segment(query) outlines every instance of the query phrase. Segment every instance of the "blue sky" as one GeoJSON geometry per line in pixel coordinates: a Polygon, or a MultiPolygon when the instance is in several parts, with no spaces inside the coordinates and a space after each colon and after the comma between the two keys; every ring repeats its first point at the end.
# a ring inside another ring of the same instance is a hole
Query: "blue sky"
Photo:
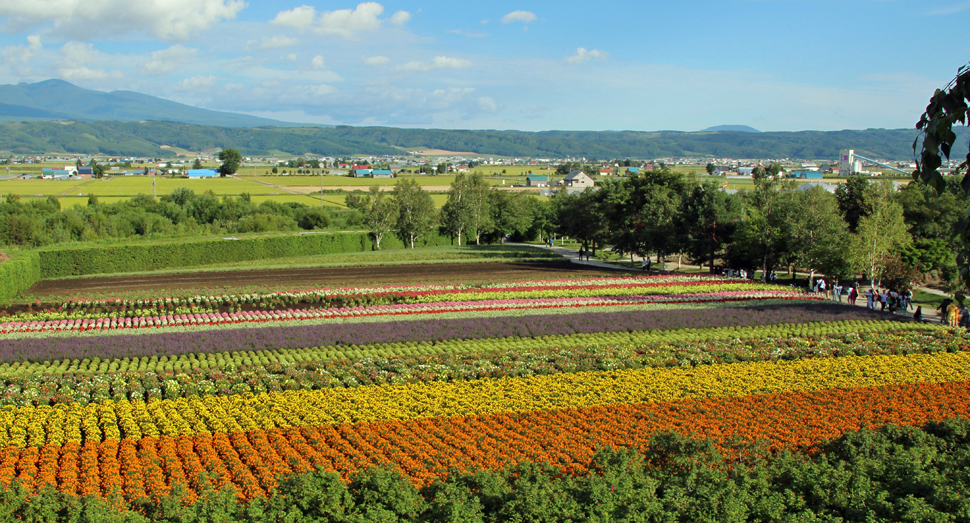
{"type": "Polygon", "coordinates": [[[697,130],[720,124],[744,124],[766,131],[824,130],[913,127],[934,89],[945,85],[970,58],[970,40],[965,37],[970,17],[970,0],[703,0],[619,2],[535,1],[460,2],[435,0],[367,2],[265,2],[254,0],[0,0],[0,84],[60,78],[89,89],[137,91],[205,108],[251,114],[293,122],[431,128],[549,130],[697,130]]]}

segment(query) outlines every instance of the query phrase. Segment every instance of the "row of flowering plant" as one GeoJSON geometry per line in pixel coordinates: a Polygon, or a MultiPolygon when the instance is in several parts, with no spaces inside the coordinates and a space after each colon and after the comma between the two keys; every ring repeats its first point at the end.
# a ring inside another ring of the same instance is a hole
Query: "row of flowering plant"
{"type": "Polygon", "coordinates": [[[417,382],[319,390],[297,390],[256,394],[235,394],[223,397],[199,396],[153,401],[107,401],[100,403],[16,407],[0,409],[0,446],[26,446],[61,445],[70,441],[95,444],[111,439],[223,433],[232,434],[251,430],[401,420],[602,407],[699,399],[898,385],[970,381],[970,352],[746,362],[681,368],[645,368],[482,379],[451,382],[417,382]]]}
{"type": "Polygon", "coordinates": [[[743,290],[697,293],[650,295],[607,296],[530,299],[521,298],[473,301],[448,301],[431,303],[382,305],[317,309],[293,309],[278,311],[213,312],[190,314],[173,314],[116,318],[91,318],[36,321],[12,321],[0,322],[0,335],[29,333],[74,331],[78,332],[192,325],[213,325],[299,321],[323,319],[434,314],[457,312],[501,311],[521,309],[542,309],[596,307],[615,305],[711,303],[741,302],[755,300],[801,300],[814,299],[801,293],[778,289],[749,291],[743,290]]]}
{"type": "MultiPolygon", "coordinates": [[[[305,308],[320,308],[351,305],[374,305],[439,301],[453,301],[470,295],[474,300],[476,295],[499,296],[503,293],[521,294],[535,292],[550,296],[549,291],[561,291],[563,296],[585,291],[589,295],[596,290],[617,289],[618,294],[629,294],[637,292],[623,289],[648,289],[656,287],[664,288],[663,292],[676,292],[679,287],[727,284],[743,284],[745,280],[739,280],[700,276],[647,276],[649,277],[605,278],[517,282],[476,286],[462,285],[425,285],[312,289],[261,294],[207,295],[138,299],[73,300],[54,306],[33,308],[13,314],[0,313],[0,317],[8,316],[21,320],[46,320],[121,317],[197,312],[210,312],[223,309],[274,310],[290,307],[305,308]]],[[[609,293],[599,292],[594,295],[605,295],[609,293]]]]}
{"type": "MultiPolygon", "coordinates": [[[[531,506],[554,507],[552,521],[575,520],[576,501],[566,492],[575,492],[590,504],[588,515],[623,512],[633,503],[654,507],[656,518],[670,517],[673,505],[688,507],[677,520],[696,520],[696,506],[707,499],[682,501],[701,470],[705,484],[735,496],[748,485],[775,513],[817,516],[805,506],[809,497],[848,504],[868,500],[888,513],[899,504],[878,502],[899,496],[898,471],[915,472],[912,489],[937,492],[936,496],[906,494],[922,515],[961,515],[967,513],[965,454],[970,388],[966,382],[803,392],[550,411],[290,428],[255,428],[244,433],[200,433],[193,436],[147,435],[139,439],[54,443],[25,447],[8,446],[0,451],[0,484],[20,483],[13,506],[27,493],[48,485],[68,494],[103,496],[116,505],[145,508],[148,500],[180,490],[184,504],[224,487],[244,501],[266,494],[284,497],[272,517],[292,506],[287,515],[319,514],[321,501],[350,513],[355,494],[387,511],[383,496],[396,495],[391,501],[402,505],[420,497],[394,485],[399,473],[419,487],[450,474],[451,478],[429,490],[427,512],[446,503],[463,508],[460,500],[479,500],[485,484],[496,501],[514,490],[537,493],[531,506]],[[823,450],[813,461],[791,457],[765,462],[763,457],[782,450],[823,450]],[[863,427],[885,427],[881,439],[858,435],[821,447],[822,443],[863,427]],[[665,501],[643,500],[641,481],[668,486],[665,501]],[[606,454],[604,448],[650,449],[657,461],[629,461],[630,452],[606,454]],[[381,464],[396,472],[377,476],[378,481],[358,481],[353,475],[381,464]],[[323,472],[333,471],[354,489],[335,490],[323,472]],[[711,473],[738,468],[724,462],[744,464],[741,487],[732,476],[711,473]],[[521,469],[506,469],[513,484],[480,471],[500,469],[522,463],[521,469]],[[595,486],[580,491],[577,478],[592,470],[595,486]],[[665,432],[710,439],[713,445],[676,438],[665,432]],[[861,452],[869,466],[853,472],[861,452]],[[916,426],[957,417],[921,431],[916,426]],[[868,489],[877,482],[887,487],[878,494],[868,489]],[[291,475],[312,473],[326,482],[291,475]],[[779,485],[775,491],[764,488],[775,477],[779,485]],[[561,478],[568,485],[556,487],[549,478],[561,478]],[[631,475],[630,471],[651,470],[651,476],[631,475]],[[828,471],[820,487],[816,471],[828,471]],[[674,474],[683,479],[663,480],[674,474]]],[[[742,503],[726,508],[743,519],[760,520],[758,512],[742,503]]],[[[189,514],[212,512],[212,497],[186,510],[189,514]]],[[[166,513],[178,513],[181,502],[168,500],[166,513]]],[[[24,504],[51,499],[42,491],[24,504]]],[[[818,511],[823,515],[844,514],[851,509],[818,511]]],[[[96,504],[84,499],[74,503],[88,510],[96,504]]],[[[520,495],[512,510],[531,500],[520,495]]],[[[874,516],[879,521],[900,519],[874,516]]],[[[941,521],[964,519],[940,517],[941,521]]]]}
{"type": "Polygon", "coordinates": [[[52,373],[7,376],[0,380],[0,405],[38,405],[133,400],[148,401],[202,395],[226,396],[241,393],[279,392],[286,390],[314,390],[372,385],[443,381],[450,382],[489,378],[555,374],[559,373],[656,367],[684,367],[748,361],[785,360],[866,355],[890,355],[964,351],[970,349],[970,338],[964,333],[949,330],[864,332],[860,335],[847,328],[841,333],[819,336],[783,336],[752,338],[755,329],[735,331],[735,338],[697,342],[679,338],[673,333],[662,342],[647,344],[604,344],[499,351],[489,350],[464,353],[412,354],[399,355],[387,350],[384,356],[263,363],[260,359],[236,362],[230,359],[222,366],[194,366],[182,369],[124,370],[109,364],[109,371],[93,373],[52,373]]]}
{"type": "MultiPolygon", "coordinates": [[[[818,325],[809,330],[824,330],[829,323],[842,321],[924,327],[916,323],[890,321],[890,317],[859,307],[837,306],[812,301],[791,300],[782,303],[742,302],[722,304],[714,311],[707,305],[636,305],[632,310],[620,305],[601,312],[593,308],[580,314],[564,308],[533,311],[488,311],[480,313],[457,313],[455,317],[418,316],[403,320],[396,316],[355,319],[318,320],[286,325],[231,325],[158,329],[24,334],[18,338],[0,337],[0,374],[23,372],[73,372],[93,366],[96,371],[109,360],[123,360],[123,366],[142,365],[146,358],[167,361],[193,355],[245,354],[254,358],[291,358],[295,352],[313,353],[315,360],[332,353],[331,357],[343,357],[338,352],[372,348],[379,344],[400,344],[415,349],[439,351],[474,350],[474,345],[495,342],[477,341],[504,338],[510,343],[582,345],[586,336],[625,336],[629,342],[646,343],[666,331],[685,329],[728,328],[763,325],[818,325]]],[[[825,333],[798,331],[794,334],[825,333]]],[[[868,328],[860,323],[852,328],[868,328]]]]}

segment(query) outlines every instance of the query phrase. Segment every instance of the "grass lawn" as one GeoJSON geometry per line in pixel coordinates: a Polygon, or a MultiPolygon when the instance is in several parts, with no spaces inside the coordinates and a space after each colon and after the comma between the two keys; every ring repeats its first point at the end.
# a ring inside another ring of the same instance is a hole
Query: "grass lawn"
{"type": "Polygon", "coordinates": [[[14,179],[0,181],[0,194],[6,195],[11,194],[23,196],[54,196],[71,191],[87,182],[85,180],[66,180],[62,181],[48,180],[24,180],[14,179]]]}
{"type": "MultiPolygon", "coordinates": [[[[182,187],[191,188],[197,195],[210,190],[218,195],[238,195],[246,192],[253,195],[262,194],[282,193],[278,189],[258,183],[250,179],[232,178],[190,179],[157,177],[158,195],[168,195],[176,189],[182,187]]],[[[98,180],[77,189],[73,194],[93,194],[109,196],[133,196],[139,194],[154,194],[153,177],[143,176],[133,176],[129,177],[115,177],[98,180]]]]}
{"type": "Polygon", "coordinates": [[[913,294],[913,303],[922,306],[924,309],[924,313],[935,311],[939,307],[945,296],[933,293],[930,293],[920,289],[914,289],[913,294]]]}

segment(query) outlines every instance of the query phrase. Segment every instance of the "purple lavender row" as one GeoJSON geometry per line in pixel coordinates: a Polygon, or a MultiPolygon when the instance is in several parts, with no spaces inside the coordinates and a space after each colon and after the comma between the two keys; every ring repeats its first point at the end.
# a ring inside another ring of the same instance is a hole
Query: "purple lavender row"
{"type": "Polygon", "coordinates": [[[372,323],[266,327],[158,334],[33,338],[0,340],[0,362],[37,361],[98,357],[102,359],[250,350],[272,350],[344,345],[365,345],[385,343],[516,337],[531,337],[588,333],[697,328],[740,327],[829,321],[883,319],[884,315],[858,307],[816,303],[788,303],[784,304],[716,309],[683,309],[539,315],[523,317],[499,317],[452,319],[437,319],[372,323]]]}

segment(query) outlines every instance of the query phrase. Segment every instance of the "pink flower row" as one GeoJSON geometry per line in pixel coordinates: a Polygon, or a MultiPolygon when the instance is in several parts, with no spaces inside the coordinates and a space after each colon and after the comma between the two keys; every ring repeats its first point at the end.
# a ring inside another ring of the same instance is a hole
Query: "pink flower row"
{"type": "Polygon", "coordinates": [[[758,291],[730,291],[673,295],[635,295],[631,296],[493,300],[465,302],[459,301],[424,304],[400,304],[341,308],[273,311],[248,311],[228,313],[187,314],[124,318],[111,318],[18,322],[0,323],[0,334],[75,331],[79,332],[124,329],[162,328],[167,327],[253,323],[276,321],[298,321],[380,316],[516,310],[674,303],[713,303],[771,299],[786,299],[799,300],[816,299],[801,293],[783,290],[762,290],[758,291]]]}

